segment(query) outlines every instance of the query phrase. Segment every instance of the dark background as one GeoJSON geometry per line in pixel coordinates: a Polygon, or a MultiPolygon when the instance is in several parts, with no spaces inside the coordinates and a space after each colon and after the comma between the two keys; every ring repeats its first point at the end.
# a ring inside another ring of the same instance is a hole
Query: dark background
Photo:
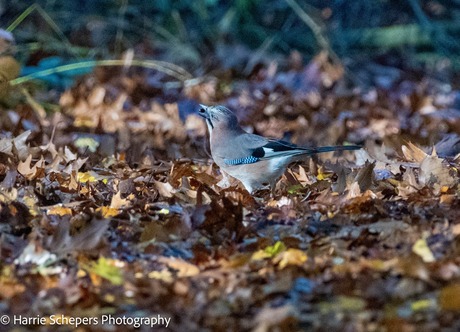
{"type": "Polygon", "coordinates": [[[254,50],[264,54],[288,54],[297,49],[307,60],[325,48],[342,59],[362,60],[370,57],[386,64],[434,67],[445,59],[454,70],[459,67],[460,41],[460,2],[456,0],[449,1],[387,0],[330,1],[250,0],[224,1],[207,0],[189,1],[182,0],[176,1],[157,0],[153,1],[42,1],[33,2],[27,1],[4,1],[0,3],[0,20],[3,30],[16,22],[13,31],[18,47],[18,58],[25,64],[32,65],[48,55],[58,55],[62,57],[102,59],[118,55],[127,49],[134,49],[136,55],[164,59],[183,65],[196,73],[220,66],[234,67],[238,56],[254,50]],[[39,5],[30,14],[16,21],[33,3],[39,5]]]}

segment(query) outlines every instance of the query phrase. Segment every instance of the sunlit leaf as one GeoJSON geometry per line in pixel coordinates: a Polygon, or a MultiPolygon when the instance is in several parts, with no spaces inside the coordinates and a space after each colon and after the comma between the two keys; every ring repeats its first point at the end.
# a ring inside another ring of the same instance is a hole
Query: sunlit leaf
{"type": "Polygon", "coordinates": [[[342,311],[357,312],[363,310],[366,306],[366,302],[362,298],[347,296],[337,296],[333,301],[320,303],[320,311],[324,314],[342,311]]]}
{"type": "Polygon", "coordinates": [[[177,271],[177,276],[180,277],[191,277],[196,275],[200,273],[200,270],[196,265],[189,263],[182,259],[170,257],[160,257],[159,260],[162,263],[177,271]]]}
{"type": "Polygon", "coordinates": [[[426,238],[422,238],[418,240],[417,240],[412,247],[412,251],[423,259],[424,262],[434,262],[435,258],[426,241],[426,238]]]}
{"type": "Polygon", "coordinates": [[[421,162],[429,155],[415,145],[413,143],[409,142],[406,147],[404,144],[401,148],[404,155],[407,160],[420,163],[421,162]]]}
{"type": "Polygon", "coordinates": [[[161,214],[162,214],[166,215],[170,213],[169,209],[163,208],[156,213],[161,214]]]}
{"type": "Polygon", "coordinates": [[[96,140],[94,138],[88,137],[79,137],[81,138],[77,138],[74,142],[74,145],[78,148],[84,149],[88,149],[91,152],[96,152],[98,147],[100,143],[96,140]]]}
{"type": "Polygon", "coordinates": [[[411,307],[414,312],[419,311],[430,309],[435,309],[436,307],[436,302],[432,299],[420,299],[422,300],[415,301],[411,303],[411,307]]]}
{"type": "Polygon", "coordinates": [[[272,257],[273,257],[285,250],[286,250],[286,248],[283,242],[279,241],[277,241],[274,245],[270,246],[267,246],[263,251],[272,257]]]}
{"type": "Polygon", "coordinates": [[[318,168],[317,179],[321,181],[321,180],[325,180],[329,178],[333,175],[331,172],[324,172],[324,170],[322,166],[321,166],[318,168]]]}
{"type": "Polygon", "coordinates": [[[50,215],[57,215],[61,216],[68,215],[72,215],[72,209],[62,206],[55,206],[47,210],[47,214],[50,215]]]}
{"type": "Polygon", "coordinates": [[[293,249],[291,248],[276,255],[273,260],[275,264],[278,264],[279,269],[284,269],[286,266],[291,265],[295,265],[300,266],[304,264],[307,260],[308,258],[306,254],[302,251],[298,249],[293,249]]]}
{"type": "Polygon", "coordinates": [[[124,283],[123,273],[121,269],[121,262],[103,257],[101,256],[97,262],[92,262],[83,266],[84,269],[91,273],[101,277],[109,281],[114,285],[120,285],[124,283]]]}
{"type": "Polygon", "coordinates": [[[96,212],[100,212],[103,217],[106,218],[114,217],[118,215],[119,214],[119,210],[116,208],[109,207],[105,206],[103,206],[96,209],[96,212]]]}
{"type": "Polygon", "coordinates": [[[114,195],[113,196],[110,205],[111,208],[116,209],[120,209],[128,206],[131,204],[128,198],[125,199],[121,198],[121,192],[119,191],[114,195]]]}
{"type": "MultiPolygon", "coordinates": [[[[165,269],[164,270],[158,271],[153,271],[148,274],[148,277],[152,279],[156,279],[164,281],[168,283],[172,283],[174,280],[174,278],[172,274],[169,270],[165,269]]],[[[143,276],[145,275],[140,275],[141,278],[145,277],[143,276]]]]}
{"type": "Polygon", "coordinates": [[[107,177],[104,175],[100,175],[97,173],[93,171],[88,171],[86,172],[78,172],[77,177],[78,182],[82,183],[86,183],[88,182],[93,183],[95,182],[107,180],[107,177]]]}
{"type": "Polygon", "coordinates": [[[268,253],[263,250],[259,250],[255,252],[254,252],[251,257],[251,260],[261,260],[273,257],[268,253]]]}

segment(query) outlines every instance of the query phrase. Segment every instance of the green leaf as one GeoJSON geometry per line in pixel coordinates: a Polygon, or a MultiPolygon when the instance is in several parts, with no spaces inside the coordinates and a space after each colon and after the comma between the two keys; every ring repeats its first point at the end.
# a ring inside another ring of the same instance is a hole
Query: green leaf
{"type": "Polygon", "coordinates": [[[278,241],[272,246],[267,246],[264,250],[265,254],[266,253],[272,257],[273,257],[282,252],[286,250],[286,247],[283,242],[279,241],[278,241]]]}
{"type": "Polygon", "coordinates": [[[114,260],[107,259],[104,257],[100,257],[97,262],[94,262],[88,265],[85,265],[83,268],[89,272],[97,275],[109,281],[114,285],[119,285],[123,284],[123,277],[122,272],[119,267],[114,264],[114,260]]]}

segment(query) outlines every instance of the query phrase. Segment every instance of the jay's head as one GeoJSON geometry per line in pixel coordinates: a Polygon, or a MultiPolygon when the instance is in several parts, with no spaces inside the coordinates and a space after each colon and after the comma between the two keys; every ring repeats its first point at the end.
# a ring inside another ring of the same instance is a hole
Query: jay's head
{"type": "Polygon", "coordinates": [[[209,131],[211,132],[214,130],[237,130],[240,128],[238,124],[238,120],[235,114],[227,108],[223,106],[219,105],[215,106],[206,106],[200,104],[200,107],[198,111],[199,115],[205,118],[209,131]]]}

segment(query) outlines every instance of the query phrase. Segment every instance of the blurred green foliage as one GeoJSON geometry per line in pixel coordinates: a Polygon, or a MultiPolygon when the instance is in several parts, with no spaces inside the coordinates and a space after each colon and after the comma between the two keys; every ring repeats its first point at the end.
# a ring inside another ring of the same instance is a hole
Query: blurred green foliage
{"type": "MultiPolygon", "coordinates": [[[[36,1],[8,1],[8,5],[0,5],[0,20],[6,27],[32,4],[37,3],[54,22],[75,49],[63,48],[62,40],[36,12],[31,14],[18,25],[14,32],[24,59],[28,59],[30,54],[38,50],[52,54],[61,54],[64,50],[75,56],[104,58],[113,53],[117,54],[129,48],[133,48],[141,43],[148,44],[153,49],[166,51],[171,60],[195,64],[222,44],[242,44],[254,49],[258,48],[269,40],[269,51],[288,53],[294,49],[311,56],[320,50],[318,37],[285,0],[241,0],[229,1],[207,0],[158,0],[152,1],[134,0],[63,1],[40,0],[36,1]]],[[[460,52],[460,1],[378,0],[317,0],[307,1],[297,0],[298,5],[319,28],[332,48],[340,57],[364,54],[377,54],[391,50],[433,55],[457,57],[460,52]]]]}

